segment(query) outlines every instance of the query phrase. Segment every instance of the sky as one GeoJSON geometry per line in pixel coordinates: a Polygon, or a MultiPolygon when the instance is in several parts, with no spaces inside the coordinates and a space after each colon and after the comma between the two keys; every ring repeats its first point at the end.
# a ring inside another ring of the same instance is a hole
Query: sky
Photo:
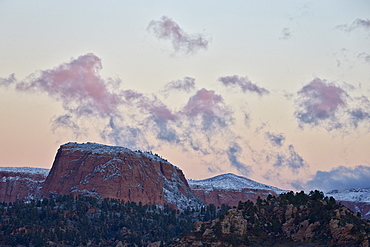
{"type": "Polygon", "coordinates": [[[45,1],[13,1],[1,0],[0,8],[0,167],[30,167],[51,168],[56,152],[60,145],[69,142],[93,142],[127,147],[133,150],[152,151],[182,169],[188,179],[202,179],[225,173],[241,175],[262,183],[290,190],[365,188],[370,188],[370,2],[366,0],[361,1],[251,1],[247,0],[223,1],[45,1]]]}

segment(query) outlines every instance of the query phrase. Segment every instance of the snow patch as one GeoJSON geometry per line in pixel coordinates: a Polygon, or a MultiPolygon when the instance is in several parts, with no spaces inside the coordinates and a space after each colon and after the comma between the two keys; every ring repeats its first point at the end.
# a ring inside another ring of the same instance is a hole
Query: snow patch
{"type": "Polygon", "coordinates": [[[370,203],[370,188],[352,188],[354,189],[337,190],[333,190],[326,193],[324,194],[327,196],[332,196],[334,199],[342,201],[361,202],[370,203]]]}

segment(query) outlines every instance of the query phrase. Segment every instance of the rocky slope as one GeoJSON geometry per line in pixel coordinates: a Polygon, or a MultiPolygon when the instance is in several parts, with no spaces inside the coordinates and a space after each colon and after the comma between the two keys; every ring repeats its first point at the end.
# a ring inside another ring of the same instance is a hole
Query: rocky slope
{"type": "Polygon", "coordinates": [[[0,167],[0,202],[13,202],[17,200],[27,200],[31,199],[36,196],[39,192],[42,186],[49,171],[48,169],[37,168],[21,167],[0,167]]]}
{"type": "Polygon", "coordinates": [[[281,190],[277,188],[259,183],[244,177],[239,176],[229,173],[203,180],[189,180],[188,182],[191,188],[195,195],[203,201],[206,205],[210,204],[214,204],[216,206],[220,206],[223,204],[231,206],[237,206],[240,201],[245,201],[249,200],[255,202],[258,197],[264,199],[270,194],[275,196],[286,191],[281,190]]]}
{"type": "Polygon", "coordinates": [[[337,190],[333,190],[324,194],[328,195],[326,196],[333,196],[337,201],[337,202],[342,204],[350,209],[356,213],[359,212],[362,216],[362,218],[369,220],[370,220],[370,188],[353,188],[355,189],[337,190]]]}
{"type": "Polygon", "coordinates": [[[89,195],[102,198],[105,197],[121,199],[146,204],[155,204],[160,205],[169,204],[183,211],[187,206],[194,207],[198,207],[202,205],[201,201],[192,193],[182,171],[157,155],[152,154],[139,151],[132,151],[126,148],[120,147],[115,147],[92,143],[81,144],[73,143],[68,143],[61,146],[56,155],[53,165],[42,189],[43,195],[48,197],[58,194],[67,194],[69,193],[89,195]]]}
{"type": "Polygon", "coordinates": [[[298,193],[294,195],[292,192],[283,194],[278,197],[269,196],[266,200],[259,200],[255,205],[251,202],[240,203],[237,208],[230,209],[226,215],[217,219],[206,222],[196,222],[194,226],[194,230],[175,245],[175,247],[198,246],[363,246],[361,247],[369,246],[370,236],[370,223],[362,219],[345,207],[337,204],[333,198],[325,198],[321,192],[316,191],[308,196],[303,193],[298,193]]]}

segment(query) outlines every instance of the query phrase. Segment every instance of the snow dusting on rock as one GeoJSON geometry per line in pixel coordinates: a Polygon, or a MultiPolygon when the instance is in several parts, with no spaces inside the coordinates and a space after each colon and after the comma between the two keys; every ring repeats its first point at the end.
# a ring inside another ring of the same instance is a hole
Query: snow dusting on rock
{"type": "Polygon", "coordinates": [[[224,174],[214,177],[202,180],[188,180],[189,185],[194,191],[198,188],[203,188],[201,189],[210,191],[214,189],[221,189],[241,191],[244,189],[251,189],[268,190],[272,190],[278,194],[286,192],[286,191],[277,188],[272,186],[265,185],[244,177],[235,175],[230,173],[224,174]]]}
{"type": "Polygon", "coordinates": [[[48,169],[41,168],[23,167],[0,167],[0,172],[8,172],[17,173],[34,174],[38,174],[43,175],[46,177],[48,174],[50,170],[48,169]]]}
{"type": "Polygon", "coordinates": [[[370,188],[355,188],[353,189],[337,190],[333,190],[329,192],[325,193],[325,195],[330,197],[330,196],[334,197],[334,199],[342,201],[359,202],[361,202],[370,203],[370,188]]]}
{"type": "Polygon", "coordinates": [[[62,147],[68,147],[73,149],[73,151],[79,150],[82,151],[90,151],[91,153],[104,154],[109,154],[128,153],[135,154],[139,157],[140,157],[144,156],[153,160],[158,161],[169,163],[168,161],[162,158],[156,154],[154,154],[151,152],[146,152],[138,150],[139,151],[133,151],[127,148],[119,146],[110,146],[102,144],[94,143],[90,142],[84,143],[69,142],[61,146],[62,147]]]}

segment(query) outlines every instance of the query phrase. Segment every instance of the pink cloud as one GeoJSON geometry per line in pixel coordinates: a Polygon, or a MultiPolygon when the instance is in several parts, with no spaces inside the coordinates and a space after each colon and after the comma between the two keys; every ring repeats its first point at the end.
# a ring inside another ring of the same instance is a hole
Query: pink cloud
{"type": "Polygon", "coordinates": [[[222,96],[215,93],[215,91],[202,88],[193,96],[189,100],[182,110],[182,113],[187,117],[191,119],[197,117],[201,117],[202,121],[202,129],[209,131],[214,127],[224,127],[228,125],[233,120],[232,115],[232,111],[224,104],[222,96]]]}
{"type": "Polygon", "coordinates": [[[97,112],[103,115],[108,115],[117,112],[117,108],[121,101],[119,95],[109,91],[107,82],[100,77],[99,73],[102,67],[100,58],[91,53],[79,57],[50,70],[45,70],[31,75],[25,80],[17,84],[17,89],[21,91],[39,91],[48,93],[52,97],[63,102],[63,106],[70,111],[73,111],[79,114],[97,112]],[[73,104],[78,104],[76,109],[73,104]]]}
{"type": "Polygon", "coordinates": [[[191,97],[186,105],[183,110],[186,115],[191,116],[196,116],[201,114],[210,115],[217,115],[225,111],[222,106],[219,105],[223,103],[223,99],[221,95],[217,95],[214,90],[209,90],[202,88],[202,89],[198,91],[195,95],[191,97]]]}
{"type": "Polygon", "coordinates": [[[299,109],[295,113],[295,114],[299,121],[303,124],[307,124],[318,125],[326,120],[331,121],[332,127],[337,128],[342,125],[336,120],[336,114],[341,107],[347,106],[346,99],[349,95],[341,88],[337,86],[333,83],[329,83],[323,80],[316,78],[301,89],[298,93],[299,97],[298,104],[299,109]]]}
{"type": "Polygon", "coordinates": [[[201,49],[207,49],[209,41],[201,34],[191,35],[188,34],[184,31],[181,28],[177,23],[167,16],[163,16],[159,21],[152,20],[149,24],[147,28],[150,31],[159,39],[171,40],[174,50],[178,52],[182,51],[186,53],[194,53],[201,49]]]}

